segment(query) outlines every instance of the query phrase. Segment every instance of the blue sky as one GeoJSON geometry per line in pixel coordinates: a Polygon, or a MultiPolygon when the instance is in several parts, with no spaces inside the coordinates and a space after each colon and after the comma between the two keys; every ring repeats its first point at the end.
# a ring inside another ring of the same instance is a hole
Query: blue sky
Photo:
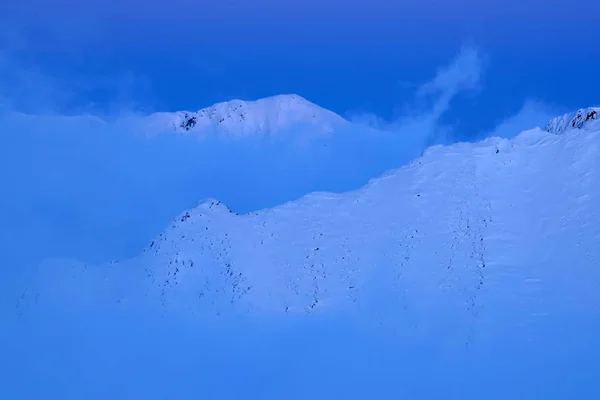
{"type": "MultiPolygon", "coordinates": [[[[411,100],[417,87],[427,80],[465,44],[476,46],[485,62],[480,90],[456,98],[443,119],[456,127],[460,139],[470,139],[482,131],[490,130],[505,118],[518,112],[526,101],[532,100],[565,110],[597,104],[600,82],[592,77],[600,68],[600,53],[590,39],[600,34],[595,17],[600,7],[595,1],[578,2],[526,0],[515,2],[461,0],[456,2],[422,1],[310,1],[196,2],[185,0],[142,2],[92,1],[84,3],[66,0],[49,3],[38,0],[30,0],[2,5],[4,58],[10,59],[10,66],[32,69],[42,78],[53,107],[60,103],[62,111],[72,111],[93,105],[93,109],[113,112],[125,106],[149,110],[196,109],[231,98],[253,99],[281,93],[297,93],[344,116],[367,112],[392,120],[411,100]]],[[[10,95],[32,110],[42,105],[40,95],[33,101],[16,82],[10,95]]]]}

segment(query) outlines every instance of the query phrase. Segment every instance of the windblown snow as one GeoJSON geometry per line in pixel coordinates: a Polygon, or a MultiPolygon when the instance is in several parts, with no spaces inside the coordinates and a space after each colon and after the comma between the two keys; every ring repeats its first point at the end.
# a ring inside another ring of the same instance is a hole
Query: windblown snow
{"type": "MultiPolygon", "coordinates": [[[[420,159],[373,180],[362,189],[342,194],[314,193],[275,208],[239,215],[213,198],[178,216],[137,258],[99,268],[65,263],[44,269],[37,284],[29,288],[19,307],[66,301],[83,307],[100,302],[126,308],[144,307],[188,315],[280,315],[348,312],[373,307],[401,318],[408,327],[430,325],[432,313],[489,326],[502,324],[509,315],[512,323],[527,323],[553,314],[574,313],[598,316],[600,303],[600,208],[600,126],[588,117],[585,125],[572,124],[570,115],[550,122],[552,134],[538,128],[522,133],[513,139],[490,138],[480,142],[431,147],[420,159]]],[[[257,118],[252,126],[269,126],[257,118]]],[[[232,103],[215,109],[234,109],[232,103]]],[[[580,120],[590,109],[573,117],[580,120]]]]}

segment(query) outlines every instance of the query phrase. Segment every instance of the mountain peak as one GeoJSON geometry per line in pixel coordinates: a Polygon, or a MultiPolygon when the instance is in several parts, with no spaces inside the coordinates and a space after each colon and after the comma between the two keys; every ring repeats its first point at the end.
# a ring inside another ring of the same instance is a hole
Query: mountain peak
{"type": "Polygon", "coordinates": [[[553,119],[547,124],[545,130],[550,133],[559,134],[571,129],[580,129],[585,126],[600,119],[600,107],[587,107],[589,108],[580,109],[574,112],[568,113],[553,119]]]}
{"type": "Polygon", "coordinates": [[[321,133],[329,133],[338,126],[347,123],[342,117],[311,102],[296,94],[283,94],[251,101],[245,101],[237,99],[219,103],[213,105],[194,112],[182,111],[162,115],[168,115],[172,129],[178,132],[188,132],[203,133],[214,132],[237,136],[256,134],[268,135],[291,129],[298,126],[307,127],[314,131],[321,133]]]}

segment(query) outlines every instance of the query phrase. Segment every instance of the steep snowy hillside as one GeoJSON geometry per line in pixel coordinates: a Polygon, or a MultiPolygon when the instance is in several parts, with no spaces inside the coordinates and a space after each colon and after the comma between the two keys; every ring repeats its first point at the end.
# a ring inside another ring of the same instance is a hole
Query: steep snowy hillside
{"type": "Polygon", "coordinates": [[[213,105],[195,112],[184,111],[172,113],[159,113],[149,116],[147,122],[148,126],[162,129],[166,128],[180,132],[193,132],[199,134],[204,134],[213,132],[235,136],[240,136],[257,134],[262,135],[270,135],[280,133],[293,128],[300,128],[313,130],[317,133],[327,133],[336,128],[349,123],[338,115],[330,111],[320,107],[297,95],[291,95],[279,95],[252,101],[233,100],[213,105]]]}
{"type": "Polygon", "coordinates": [[[568,113],[553,119],[546,125],[546,131],[551,133],[560,134],[570,129],[594,129],[600,118],[600,108],[594,107],[589,107],[591,108],[580,109],[575,112],[568,113]]]}
{"type": "Polygon", "coordinates": [[[64,264],[65,273],[46,276],[24,296],[23,304],[44,299],[55,302],[63,298],[80,305],[99,300],[134,308],[152,304],[162,309],[187,315],[244,313],[277,315],[351,311],[370,307],[401,316],[406,325],[423,327],[450,316],[455,321],[477,321],[478,326],[498,326],[509,317],[512,324],[526,324],[562,313],[598,316],[600,309],[600,210],[600,130],[573,129],[559,136],[535,128],[509,140],[493,138],[474,144],[465,143],[429,149],[420,159],[374,180],[359,190],[343,194],[317,193],[277,207],[239,216],[217,200],[208,200],[181,215],[147,247],[141,257],[104,268],[80,268],[64,264]]]}

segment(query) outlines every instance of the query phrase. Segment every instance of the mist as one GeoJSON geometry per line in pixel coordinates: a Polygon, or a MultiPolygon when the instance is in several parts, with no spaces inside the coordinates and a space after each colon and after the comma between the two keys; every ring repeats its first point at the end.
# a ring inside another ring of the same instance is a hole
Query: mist
{"type": "MultiPolygon", "coordinates": [[[[45,89],[39,114],[8,108],[0,116],[2,151],[0,178],[5,184],[6,195],[1,199],[0,216],[6,223],[0,231],[0,240],[9,264],[33,265],[45,259],[70,257],[93,263],[133,257],[176,216],[206,197],[217,198],[238,213],[245,213],[291,201],[313,191],[341,192],[356,189],[390,169],[399,167],[419,156],[428,145],[447,142],[448,127],[441,125],[440,118],[449,107],[451,99],[478,85],[481,73],[480,58],[476,49],[465,47],[429,81],[416,92],[416,101],[427,95],[428,106],[408,110],[393,121],[386,121],[378,126],[358,122],[323,138],[308,132],[282,132],[276,137],[250,137],[237,140],[213,135],[178,135],[171,131],[148,133],[143,123],[145,116],[131,112],[129,100],[118,113],[96,117],[91,113],[61,114],[51,104],[63,104],[62,84],[38,72],[23,77],[24,72],[14,73],[22,79],[5,90],[5,99],[19,93],[18,100],[7,104],[32,104],[27,97],[38,98],[34,91],[16,90],[15,85],[23,80],[45,89]]],[[[20,63],[5,55],[4,70],[19,70],[20,63]]]]}
{"type": "MultiPolygon", "coordinates": [[[[70,282],[74,289],[85,291],[85,283],[68,280],[71,261],[75,268],[90,264],[102,269],[109,260],[133,258],[180,213],[208,197],[216,198],[241,214],[292,201],[314,191],[343,192],[359,188],[370,179],[419,157],[429,145],[452,143],[452,128],[439,122],[457,95],[477,88],[481,73],[480,57],[474,49],[465,49],[417,92],[415,102],[393,121],[353,117],[354,124],[325,137],[292,130],[276,137],[225,138],[212,133],[200,136],[164,131],[147,135],[141,115],[122,120],[123,109],[110,118],[84,113],[71,114],[23,112],[11,108],[0,115],[0,177],[4,193],[0,201],[0,251],[4,275],[0,308],[6,316],[2,352],[7,361],[0,370],[5,382],[0,392],[7,398],[119,399],[138,398],[174,399],[247,397],[268,399],[393,398],[508,398],[516,394],[548,398],[582,395],[594,380],[591,355],[586,357],[585,344],[594,342],[593,330],[572,333],[568,328],[574,319],[585,320],[585,315],[555,315],[526,332],[540,340],[528,344],[521,328],[510,322],[479,333],[482,339],[465,351],[464,333],[470,326],[448,310],[433,310],[418,316],[399,315],[385,298],[385,284],[375,286],[367,297],[371,302],[358,311],[325,316],[197,318],[155,314],[150,308],[121,309],[93,299],[87,304],[62,295],[60,283],[70,282]],[[52,276],[58,276],[53,297],[26,310],[22,306],[23,289],[35,279],[46,279],[45,286],[53,287],[52,276]],[[37,266],[52,258],[60,267],[41,277],[37,266]],[[557,393],[557,385],[545,386],[546,379],[567,380],[557,393]],[[414,330],[415,318],[422,324],[414,330]]],[[[46,85],[45,99],[51,104],[56,86],[46,85]]],[[[38,104],[24,99],[6,104],[38,104]]],[[[525,123],[513,117],[510,127],[525,123]]]]}

